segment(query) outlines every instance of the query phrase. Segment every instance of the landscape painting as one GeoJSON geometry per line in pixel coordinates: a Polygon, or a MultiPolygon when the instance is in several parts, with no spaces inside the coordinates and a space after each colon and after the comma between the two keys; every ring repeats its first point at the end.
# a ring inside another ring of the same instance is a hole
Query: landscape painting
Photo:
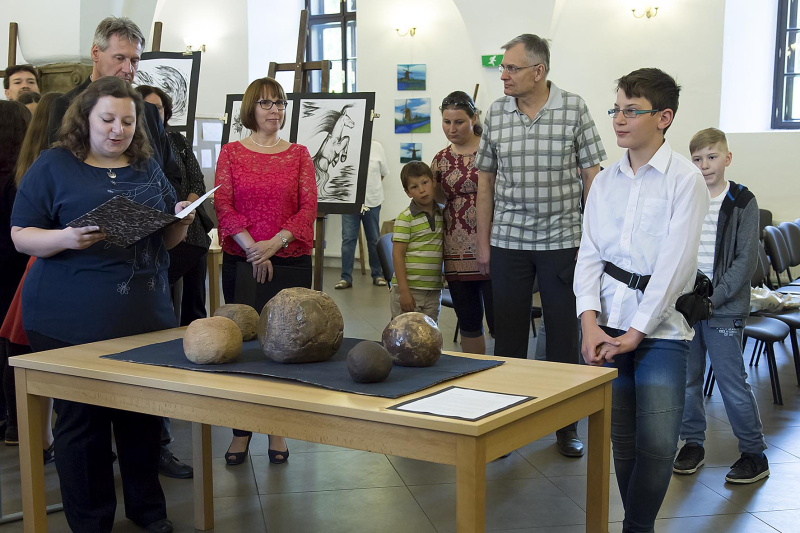
{"type": "Polygon", "coordinates": [[[426,64],[397,64],[397,91],[409,91],[414,90],[421,91],[426,89],[426,64]]]}
{"type": "Polygon", "coordinates": [[[395,133],[429,133],[431,130],[431,102],[430,98],[411,98],[407,99],[396,99],[395,108],[395,133]]]}
{"type": "Polygon", "coordinates": [[[422,143],[400,143],[400,163],[404,164],[413,161],[422,161],[422,143]]]}

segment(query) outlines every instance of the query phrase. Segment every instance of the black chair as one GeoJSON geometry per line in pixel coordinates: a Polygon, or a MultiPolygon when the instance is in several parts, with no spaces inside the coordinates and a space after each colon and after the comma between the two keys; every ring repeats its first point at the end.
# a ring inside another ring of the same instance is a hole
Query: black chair
{"type": "MultiPolygon", "coordinates": [[[[788,249],[789,255],[789,267],[793,267],[800,266],[800,226],[797,225],[791,222],[781,222],[778,227],[784,239],[788,249]]],[[[787,269],[787,270],[791,279],[791,272],[787,269]]]]}
{"type": "Polygon", "coordinates": [[[767,226],[765,229],[764,238],[765,248],[771,265],[776,274],[777,282],[778,286],[782,286],[781,274],[786,272],[789,280],[787,284],[791,285],[797,281],[792,278],[789,271],[790,261],[790,252],[782,233],[776,226],[767,226]]]}
{"type": "Polygon", "coordinates": [[[759,239],[762,239],[764,234],[764,230],[767,226],[771,226],[773,223],[773,219],[771,211],[763,209],[759,209],[759,239]]]}

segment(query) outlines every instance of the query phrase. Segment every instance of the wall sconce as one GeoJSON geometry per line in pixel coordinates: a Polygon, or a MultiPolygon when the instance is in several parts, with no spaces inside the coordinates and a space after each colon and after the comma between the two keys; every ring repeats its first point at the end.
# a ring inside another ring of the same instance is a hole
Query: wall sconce
{"type": "Polygon", "coordinates": [[[205,44],[201,44],[198,49],[193,49],[192,45],[187,44],[186,49],[183,53],[183,55],[190,55],[195,51],[207,52],[206,51],[206,46],[205,44]]]}
{"type": "Polygon", "coordinates": [[[645,17],[649,19],[655,17],[657,14],[659,7],[648,6],[646,9],[641,10],[637,8],[631,9],[632,13],[635,18],[641,18],[645,17]],[[640,14],[637,14],[637,11],[640,11],[640,14]]]}
{"type": "Polygon", "coordinates": [[[400,28],[396,28],[396,31],[398,35],[402,37],[403,36],[410,35],[411,37],[415,36],[416,31],[416,27],[410,27],[403,32],[402,33],[400,28]]]}

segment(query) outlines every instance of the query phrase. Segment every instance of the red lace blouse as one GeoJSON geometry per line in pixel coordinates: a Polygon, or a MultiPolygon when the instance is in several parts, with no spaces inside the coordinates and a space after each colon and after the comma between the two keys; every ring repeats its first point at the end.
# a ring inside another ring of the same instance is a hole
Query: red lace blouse
{"type": "Polygon", "coordinates": [[[274,154],[262,154],[247,149],[239,142],[225,144],[221,149],[216,168],[215,184],[220,187],[215,193],[214,203],[219,225],[219,239],[224,252],[245,257],[245,253],[232,237],[246,229],[256,242],[272,239],[281,229],[289,230],[295,238],[286,249],[279,250],[275,255],[281,257],[294,257],[311,254],[313,243],[313,229],[317,211],[317,190],[314,166],[307,148],[293,143],[286,151],[274,154]]]}

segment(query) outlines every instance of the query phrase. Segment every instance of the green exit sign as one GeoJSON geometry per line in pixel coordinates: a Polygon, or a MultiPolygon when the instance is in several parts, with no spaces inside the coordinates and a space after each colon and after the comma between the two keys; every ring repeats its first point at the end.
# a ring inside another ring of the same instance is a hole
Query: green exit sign
{"type": "Polygon", "coordinates": [[[501,54],[494,55],[482,55],[482,67],[499,67],[502,61],[503,55],[501,54]]]}

